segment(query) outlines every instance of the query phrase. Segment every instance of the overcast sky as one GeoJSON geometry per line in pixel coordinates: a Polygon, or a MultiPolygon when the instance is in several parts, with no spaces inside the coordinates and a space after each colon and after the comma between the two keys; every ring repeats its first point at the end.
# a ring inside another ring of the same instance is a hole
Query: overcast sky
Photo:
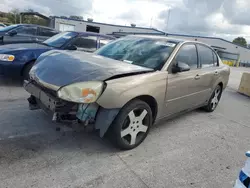
{"type": "Polygon", "coordinates": [[[14,8],[17,8],[21,10],[30,9],[48,15],[67,15],[81,15],[85,19],[89,17],[93,18],[94,21],[124,25],[130,25],[130,23],[134,23],[138,26],[149,27],[151,26],[169,33],[175,33],[208,36],[215,36],[231,40],[236,37],[241,36],[245,37],[250,44],[250,0],[1,0],[0,5],[0,11],[7,12],[14,8]]]}

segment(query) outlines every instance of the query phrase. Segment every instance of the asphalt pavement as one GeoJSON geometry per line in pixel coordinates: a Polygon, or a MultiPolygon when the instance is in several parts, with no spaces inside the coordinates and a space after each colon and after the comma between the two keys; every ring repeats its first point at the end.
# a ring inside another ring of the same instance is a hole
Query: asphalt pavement
{"type": "Polygon", "coordinates": [[[249,149],[250,139],[249,135],[250,127],[250,98],[236,92],[242,72],[250,70],[243,68],[232,68],[229,85],[224,92],[218,108],[212,113],[207,113],[201,110],[197,110],[154,126],[145,141],[138,148],[128,151],[120,151],[114,148],[106,139],[101,139],[95,132],[81,131],[74,131],[66,126],[59,129],[57,124],[51,122],[50,118],[41,111],[29,111],[26,99],[28,95],[22,88],[19,82],[1,79],[0,86],[0,188],[9,188],[49,187],[58,188],[125,188],[142,187],[149,188],[167,187],[209,188],[227,188],[232,187],[245,161],[244,153],[249,149]]]}

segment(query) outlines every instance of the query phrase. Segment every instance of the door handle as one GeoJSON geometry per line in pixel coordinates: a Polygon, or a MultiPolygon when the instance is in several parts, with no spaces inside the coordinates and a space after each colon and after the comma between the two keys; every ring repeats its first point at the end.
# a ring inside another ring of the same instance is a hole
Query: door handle
{"type": "Polygon", "coordinates": [[[216,70],[214,73],[214,75],[218,75],[220,73],[216,70]]]}
{"type": "Polygon", "coordinates": [[[200,79],[200,75],[198,74],[193,78],[196,80],[200,79]]]}

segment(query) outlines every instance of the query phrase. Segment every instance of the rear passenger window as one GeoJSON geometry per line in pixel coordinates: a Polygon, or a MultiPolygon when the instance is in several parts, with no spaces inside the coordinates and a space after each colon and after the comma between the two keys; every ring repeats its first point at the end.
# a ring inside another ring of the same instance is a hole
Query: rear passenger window
{"type": "Polygon", "coordinates": [[[214,56],[214,52],[209,48],[205,46],[201,45],[197,45],[198,49],[199,59],[200,59],[201,67],[205,68],[206,67],[211,67],[215,65],[214,62],[215,61],[214,58],[215,58],[214,56]]]}
{"type": "Polygon", "coordinates": [[[190,67],[190,69],[196,69],[198,66],[198,60],[196,46],[193,44],[184,44],[186,45],[182,46],[177,55],[175,59],[177,63],[180,62],[182,62],[188,64],[190,67]]]}

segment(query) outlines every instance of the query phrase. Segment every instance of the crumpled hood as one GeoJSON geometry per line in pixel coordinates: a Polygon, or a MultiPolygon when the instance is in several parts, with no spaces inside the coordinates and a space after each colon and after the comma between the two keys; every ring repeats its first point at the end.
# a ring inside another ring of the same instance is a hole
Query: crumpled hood
{"type": "Polygon", "coordinates": [[[40,56],[31,70],[30,74],[31,78],[41,83],[46,83],[46,85],[53,85],[59,87],[67,85],[73,83],[77,82],[92,81],[103,81],[112,77],[115,76],[133,73],[138,73],[151,72],[155,70],[146,68],[131,64],[107,58],[93,54],[77,51],[72,52],[68,51],[64,51],[52,50],[40,56]]]}
{"type": "Polygon", "coordinates": [[[0,53],[9,53],[19,51],[28,50],[45,49],[53,49],[53,48],[42,44],[36,43],[17,43],[15,44],[10,44],[4,45],[0,45],[0,53]]]}

